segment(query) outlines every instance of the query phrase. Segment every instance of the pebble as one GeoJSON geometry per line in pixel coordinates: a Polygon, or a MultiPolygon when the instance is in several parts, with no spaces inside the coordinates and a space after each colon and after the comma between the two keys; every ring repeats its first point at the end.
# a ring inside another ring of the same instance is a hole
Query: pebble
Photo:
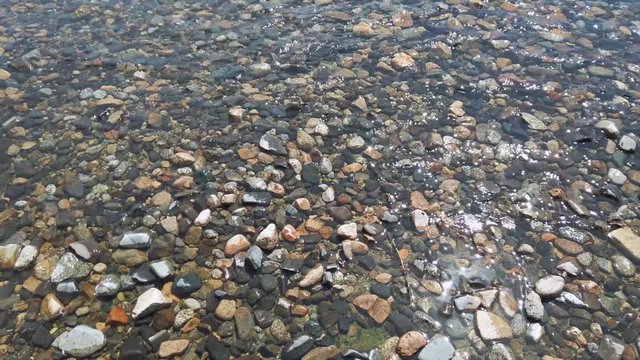
{"type": "Polygon", "coordinates": [[[448,338],[440,334],[437,334],[432,337],[424,348],[420,352],[418,356],[418,360],[449,360],[453,358],[455,352],[455,348],[451,343],[448,338]]]}
{"type": "Polygon", "coordinates": [[[632,260],[636,262],[640,262],[640,238],[631,228],[627,227],[623,227],[610,232],[609,236],[617,246],[621,248],[632,260]]]}
{"type": "Polygon", "coordinates": [[[244,235],[239,234],[233,236],[226,242],[224,250],[224,254],[229,257],[233,256],[239,252],[247,250],[251,245],[251,244],[244,235]]]}
{"type": "Polygon", "coordinates": [[[170,305],[170,301],[165,297],[161,291],[156,288],[150,288],[140,295],[136,301],[135,305],[132,311],[132,315],[134,319],[141,318],[150,314],[161,308],[167,307],[170,305]]]}
{"type": "Polygon", "coordinates": [[[538,294],[543,298],[554,298],[561,294],[565,284],[565,280],[560,276],[554,275],[550,275],[539,279],[535,284],[535,289],[538,294]]]}
{"type": "Polygon", "coordinates": [[[7,80],[11,77],[11,73],[8,71],[4,69],[0,68],[0,81],[5,81],[7,80]]]}
{"type": "Polygon", "coordinates": [[[411,358],[417,353],[427,344],[427,340],[425,336],[421,333],[417,331],[411,331],[406,333],[400,337],[396,347],[396,351],[398,355],[403,358],[411,358]]]}
{"type": "Polygon", "coordinates": [[[376,323],[381,324],[388,318],[391,313],[391,305],[388,301],[377,296],[372,294],[365,294],[357,297],[353,300],[353,304],[357,307],[367,312],[371,318],[373,318],[376,323]]]}
{"type": "Polygon", "coordinates": [[[97,296],[108,297],[112,297],[116,295],[120,289],[120,278],[116,275],[111,274],[107,275],[104,275],[96,286],[95,289],[95,293],[97,296]]]}
{"type": "Polygon", "coordinates": [[[79,259],[72,253],[65,253],[58,261],[51,274],[51,282],[58,283],[68,279],[82,278],[88,275],[92,269],[92,265],[84,262],[79,259]]]}
{"type": "Polygon", "coordinates": [[[526,314],[529,318],[538,321],[543,319],[544,313],[544,309],[540,295],[533,291],[528,291],[525,298],[524,305],[525,310],[526,314]]]}
{"type": "Polygon", "coordinates": [[[278,232],[275,224],[269,224],[259,233],[254,243],[263,250],[269,251],[274,249],[278,245],[279,241],[278,232]]]}
{"type": "Polygon", "coordinates": [[[318,264],[308,272],[304,275],[299,284],[300,287],[305,288],[312,286],[319,282],[323,278],[324,272],[324,268],[322,264],[318,264]]]}
{"type": "Polygon", "coordinates": [[[481,338],[486,341],[494,341],[509,340],[514,336],[511,328],[507,322],[496,314],[486,311],[476,311],[476,326],[481,338]]]}
{"type": "MultiPolygon", "coordinates": [[[[28,269],[33,264],[35,260],[38,255],[38,248],[32,245],[25,245],[21,250],[13,266],[14,270],[21,271],[28,269]]],[[[0,260],[0,263],[4,263],[4,261],[0,260]]]]}
{"type": "Polygon", "coordinates": [[[314,344],[313,338],[307,335],[301,335],[296,338],[287,346],[282,349],[281,358],[283,360],[296,360],[300,359],[311,350],[314,344]]]}
{"type": "Polygon", "coordinates": [[[87,357],[101,349],[106,345],[106,336],[100,331],[85,325],[78,325],[69,331],[66,331],[57,337],[54,341],[52,345],[61,350],[65,354],[75,357],[82,358],[87,357]]]}
{"type": "Polygon", "coordinates": [[[344,239],[352,239],[352,240],[357,238],[357,227],[356,223],[352,222],[350,223],[344,224],[338,227],[337,232],[338,236],[344,239]]]}
{"type": "Polygon", "coordinates": [[[20,246],[16,244],[9,244],[0,246],[0,269],[4,270],[8,270],[13,268],[20,254],[20,246]]]}
{"type": "Polygon", "coordinates": [[[190,343],[190,341],[186,339],[182,339],[178,340],[170,340],[162,342],[159,347],[158,354],[159,358],[173,358],[184,353],[187,349],[190,343]]]}

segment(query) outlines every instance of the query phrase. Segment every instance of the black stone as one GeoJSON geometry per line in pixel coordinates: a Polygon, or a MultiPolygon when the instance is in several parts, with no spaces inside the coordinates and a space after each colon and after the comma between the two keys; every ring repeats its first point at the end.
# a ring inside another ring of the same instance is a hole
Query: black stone
{"type": "Polygon", "coordinates": [[[195,273],[191,272],[181,277],[176,278],[173,284],[172,289],[173,293],[179,296],[187,296],[196,291],[200,289],[202,285],[201,279],[195,273]]]}
{"type": "Polygon", "coordinates": [[[310,336],[306,335],[301,335],[295,339],[282,349],[281,356],[282,360],[299,360],[308,352],[313,348],[314,342],[310,336]]]}
{"type": "Polygon", "coordinates": [[[391,287],[385,284],[375,283],[373,284],[372,284],[370,288],[370,292],[382,298],[386,299],[390,297],[392,293],[391,287]]]}
{"type": "Polygon", "coordinates": [[[66,185],[63,189],[65,194],[72,197],[79,199],[83,198],[85,189],[84,185],[81,181],[77,181],[73,183],[68,185],[66,185]]]}
{"type": "Polygon", "coordinates": [[[260,281],[260,285],[263,290],[268,293],[269,293],[278,287],[278,283],[276,278],[272,275],[269,274],[261,276],[260,281]]]}
{"type": "Polygon", "coordinates": [[[302,179],[306,182],[313,185],[318,185],[320,182],[320,172],[318,168],[315,164],[305,164],[302,169],[302,179]]]}
{"type": "Polygon", "coordinates": [[[210,335],[206,340],[206,349],[209,355],[209,360],[228,360],[231,355],[230,350],[226,346],[210,335]]]}
{"type": "Polygon", "coordinates": [[[376,266],[376,262],[374,258],[369,255],[365,255],[363,256],[358,257],[358,264],[364,268],[365,269],[369,271],[373,270],[376,266]]]}
{"type": "Polygon", "coordinates": [[[147,353],[147,349],[144,345],[142,340],[138,335],[134,335],[128,337],[123,343],[120,350],[119,360],[137,360],[144,359],[147,353]]]}

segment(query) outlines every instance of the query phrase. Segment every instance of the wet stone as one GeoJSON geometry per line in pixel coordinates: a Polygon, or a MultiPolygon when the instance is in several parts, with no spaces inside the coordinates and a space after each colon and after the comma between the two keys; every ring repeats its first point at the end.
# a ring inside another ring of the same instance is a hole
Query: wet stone
{"type": "Polygon", "coordinates": [[[54,340],[53,346],[59,349],[63,352],[72,356],[81,358],[86,357],[96,352],[106,345],[106,336],[100,331],[85,325],[79,325],[68,331],[63,333],[54,340]]]}
{"type": "Polygon", "coordinates": [[[418,360],[446,360],[451,359],[454,355],[455,349],[447,337],[437,334],[430,339],[427,344],[420,352],[418,355],[418,360]]]}
{"type": "Polygon", "coordinates": [[[637,262],[640,262],[640,238],[631,228],[627,227],[623,227],[613,231],[609,233],[609,237],[613,240],[615,244],[621,248],[631,259],[637,262]]]}
{"type": "Polygon", "coordinates": [[[487,311],[478,311],[476,314],[476,324],[480,337],[484,340],[490,341],[495,340],[507,340],[513,337],[512,329],[506,321],[497,315],[487,311]]]}
{"type": "Polygon", "coordinates": [[[556,297],[561,293],[563,289],[565,284],[565,280],[560,276],[554,275],[550,275],[540,279],[535,283],[535,287],[536,291],[541,297],[546,298],[552,298],[556,297]]]}
{"type": "Polygon", "coordinates": [[[116,295],[120,289],[120,280],[118,276],[110,274],[111,275],[104,275],[100,281],[95,288],[95,293],[97,296],[108,297],[112,297],[116,295]]]}
{"type": "Polygon", "coordinates": [[[175,279],[173,285],[172,289],[172,293],[182,297],[187,296],[194,292],[198,290],[202,287],[202,281],[197,274],[191,272],[175,279]]]}
{"type": "Polygon", "coordinates": [[[77,258],[76,256],[71,253],[65,253],[58,261],[51,274],[51,282],[58,283],[68,279],[82,278],[88,275],[92,268],[91,264],[86,263],[77,258]]]}
{"type": "Polygon", "coordinates": [[[151,236],[147,233],[125,233],[122,237],[119,243],[120,247],[124,248],[143,249],[148,248],[151,244],[151,236]]]}
{"type": "Polygon", "coordinates": [[[306,335],[302,335],[292,340],[290,344],[286,346],[282,349],[281,358],[284,360],[293,360],[300,359],[307,353],[311,350],[314,344],[313,340],[310,336],[306,335]]]}

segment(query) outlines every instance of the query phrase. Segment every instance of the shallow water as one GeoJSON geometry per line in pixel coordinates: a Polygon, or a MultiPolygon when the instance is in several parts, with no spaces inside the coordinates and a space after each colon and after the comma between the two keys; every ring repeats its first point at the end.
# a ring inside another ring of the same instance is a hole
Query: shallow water
{"type": "Polygon", "coordinates": [[[115,358],[250,358],[489,359],[637,359],[640,331],[637,265],[640,261],[639,152],[640,8],[632,1],[522,1],[515,4],[485,1],[280,1],[263,2],[225,1],[98,1],[8,2],[0,8],[0,190],[4,195],[0,207],[0,354],[9,359],[82,357],[115,358]],[[81,336],[86,340],[84,348],[68,339],[81,336]],[[148,303],[149,294],[156,296],[156,307],[148,303]]]}

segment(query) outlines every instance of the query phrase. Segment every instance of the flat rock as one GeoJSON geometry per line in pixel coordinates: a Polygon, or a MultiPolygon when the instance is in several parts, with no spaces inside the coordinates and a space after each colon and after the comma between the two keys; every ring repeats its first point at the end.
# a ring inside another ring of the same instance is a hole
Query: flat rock
{"type": "Polygon", "coordinates": [[[23,247],[13,266],[14,269],[20,271],[25,270],[30,267],[35,260],[38,255],[38,248],[32,245],[28,245],[23,247]]]}
{"type": "Polygon", "coordinates": [[[0,270],[8,270],[13,268],[17,260],[20,253],[20,246],[16,244],[8,244],[6,245],[0,246],[0,270]]]}
{"type": "Polygon", "coordinates": [[[542,278],[538,280],[535,284],[535,290],[541,297],[546,298],[554,298],[561,294],[565,284],[565,280],[561,276],[555,275],[550,275],[542,278]]]}
{"type": "Polygon", "coordinates": [[[255,334],[255,324],[253,316],[250,309],[246,307],[241,307],[236,310],[234,317],[234,321],[238,338],[242,340],[248,340],[252,338],[255,334]]]}
{"type": "Polygon", "coordinates": [[[530,129],[543,131],[548,129],[546,125],[539,119],[535,116],[531,114],[523,112],[521,115],[523,119],[528,125],[530,129]]]}
{"type": "Polygon", "coordinates": [[[151,237],[148,233],[144,233],[125,233],[122,237],[118,245],[123,248],[138,249],[145,249],[150,246],[152,241],[151,237]]]}
{"type": "Polygon", "coordinates": [[[236,304],[235,300],[228,299],[221,300],[216,309],[214,314],[218,319],[226,321],[233,319],[236,311],[236,304]]]}
{"type": "Polygon", "coordinates": [[[85,325],[78,325],[71,330],[63,333],[55,339],[52,345],[62,351],[66,355],[81,358],[87,357],[104,347],[106,343],[106,338],[102,332],[98,330],[85,325]]]}
{"type": "Polygon", "coordinates": [[[314,285],[319,282],[322,278],[324,274],[324,268],[322,264],[318,264],[304,275],[299,284],[300,287],[305,288],[314,285]]]}
{"type": "Polygon", "coordinates": [[[544,308],[542,303],[541,298],[536,292],[532,291],[528,291],[525,298],[524,305],[526,315],[530,318],[536,320],[541,320],[544,315],[544,308]]]}
{"type": "Polygon", "coordinates": [[[391,305],[388,301],[377,296],[373,294],[364,294],[357,297],[353,300],[353,304],[357,307],[367,312],[378,324],[382,324],[388,318],[391,313],[391,305]]]}
{"type": "Polygon", "coordinates": [[[112,259],[116,264],[125,265],[128,267],[135,267],[144,263],[147,262],[147,253],[143,251],[136,249],[118,249],[112,253],[112,259]]]}
{"type": "Polygon", "coordinates": [[[233,256],[239,252],[247,250],[252,245],[245,236],[240,234],[238,234],[233,236],[226,242],[224,250],[225,255],[229,257],[233,256]]]}
{"type": "Polygon", "coordinates": [[[132,315],[134,319],[140,318],[150,314],[161,308],[168,307],[171,303],[158,288],[150,288],[141,295],[138,298],[132,312],[132,315]]]}
{"type": "Polygon", "coordinates": [[[613,231],[609,233],[609,236],[617,246],[621,248],[634,262],[639,263],[640,261],[640,237],[629,227],[623,227],[613,231]]]}
{"type": "Polygon", "coordinates": [[[190,343],[190,341],[186,339],[180,339],[178,340],[171,340],[165,341],[161,343],[158,352],[158,356],[161,358],[168,358],[178,356],[186,351],[190,343]]]}
{"type": "Polygon", "coordinates": [[[88,275],[91,271],[93,266],[91,264],[84,262],[79,259],[72,253],[65,253],[58,261],[51,274],[51,282],[58,283],[68,279],[82,278],[88,275]]]}
{"type": "Polygon", "coordinates": [[[422,350],[419,354],[418,357],[419,360],[449,360],[454,356],[455,349],[447,337],[439,334],[437,334],[432,337],[428,343],[422,350]]]}
{"type": "Polygon", "coordinates": [[[327,360],[335,358],[339,353],[339,349],[334,345],[330,345],[332,346],[319,347],[311,350],[302,357],[302,360],[327,360]]]}
{"type": "Polygon", "coordinates": [[[301,359],[304,355],[310,351],[314,344],[314,339],[307,335],[301,335],[293,340],[289,345],[285,346],[282,350],[281,356],[282,360],[296,360],[301,359]]]}
{"type": "Polygon", "coordinates": [[[400,337],[398,342],[396,346],[396,351],[398,355],[403,358],[410,358],[420,351],[427,344],[427,340],[425,336],[420,332],[416,331],[409,331],[400,337]]]}
{"type": "Polygon", "coordinates": [[[259,145],[263,150],[274,153],[274,154],[286,156],[287,152],[285,148],[277,137],[271,134],[266,133],[262,136],[259,141],[259,145]]]}
{"type": "Polygon", "coordinates": [[[476,326],[481,338],[486,341],[498,341],[511,339],[513,336],[512,330],[507,322],[496,314],[486,311],[478,311],[476,314],[476,326]]]}
{"type": "Polygon", "coordinates": [[[352,240],[357,238],[357,224],[353,222],[345,224],[344,224],[338,227],[337,231],[337,235],[341,238],[346,239],[352,239],[352,240]]]}

